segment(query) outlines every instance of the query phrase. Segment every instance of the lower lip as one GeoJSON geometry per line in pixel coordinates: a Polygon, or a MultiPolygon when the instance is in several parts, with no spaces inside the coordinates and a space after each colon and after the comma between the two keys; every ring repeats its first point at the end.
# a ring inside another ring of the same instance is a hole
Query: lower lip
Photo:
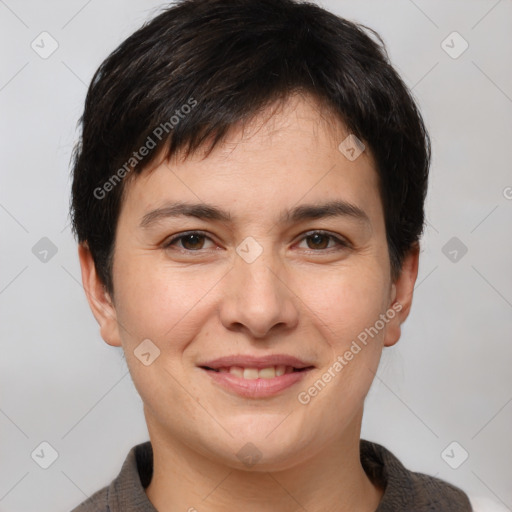
{"type": "Polygon", "coordinates": [[[309,373],[310,369],[297,372],[293,372],[269,379],[245,379],[226,372],[216,372],[212,370],[204,370],[213,380],[216,383],[225,389],[238,395],[248,398],[260,398],[269,397],[277,394],[299,382],[309,373]]]}

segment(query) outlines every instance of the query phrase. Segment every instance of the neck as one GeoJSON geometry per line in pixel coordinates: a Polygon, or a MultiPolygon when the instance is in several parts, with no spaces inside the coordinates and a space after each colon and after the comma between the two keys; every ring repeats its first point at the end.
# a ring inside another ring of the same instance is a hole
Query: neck
{"type": "Polygon", "coordinates": [[[323,451],[285,470],[270,471],[241,470],[213,461],[187,446],[161,434],[158,428],[149,428],[154,457],[153,477],[145,492],[158,512],[169,512],[177,510],[192,512],[229,512],[243,510],[250,512],[258,512],[270,510],[277,512],[290,512],[300,510],[311,512],[375,512],[384,492],[369,480],[361,464],[359,446],[361,416],[347,430],[342,438],[326,444],[323,451]]]}

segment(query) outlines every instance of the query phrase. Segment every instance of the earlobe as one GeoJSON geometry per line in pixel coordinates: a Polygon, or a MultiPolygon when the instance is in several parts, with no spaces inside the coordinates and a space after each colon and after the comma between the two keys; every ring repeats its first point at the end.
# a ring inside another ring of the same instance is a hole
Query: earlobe
{"type": "Polygon", "coordinates": [[[106,343],[113,346],[121,346],[116,311],[112,300],[105,288],[104,284],[98,276],[92,255],[86,242],[78,245],[78,250],[83,286],[89,305],[94,316],[100,327],[100,334],[106,343]]]}
{"type": "Polygon", "coordinates": [[[396,312],[393,319],[388,324],[384,341],[384,346],[392,346],[397,343],[401,335],[401,325],[407,318],[410,312],[413,298],[414,288],[418,273],[420,248],[419,243],[415,243],[411,248],[404,258],[400,275],[394,284],[392,284],[392,288],[390,308],[396,312]]]}

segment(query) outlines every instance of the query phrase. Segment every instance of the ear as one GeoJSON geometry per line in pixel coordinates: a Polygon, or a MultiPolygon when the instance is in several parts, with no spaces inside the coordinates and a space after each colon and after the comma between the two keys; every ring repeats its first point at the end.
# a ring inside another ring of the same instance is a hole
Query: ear
{"type": "Polygon", "coordinates": [[[397,343],[401,335],[401,325],[407,318],[411,308],[414,290],[414,286],[418,275],[419,257],[420,248],[419,243],[415,243],[411,248],[404,258],[400,275],[396,281],[392,284],[391,291],[391,301],[389,311],[394,311],[395,315],[388,323],[384,340],[384,346],[392,346],[397,343]]]}
{"type": "Polygon", "coordinates": [[[103,283],[98,276],[92,255],[88,247],[87,242],[78,246],[79,259],[80,263],[83,287],[88,301],[93,314],[100,327],[100,334],[106,343],[113,346],[121,346],[116,311],[113,302],[105,288],[103,283]]]}

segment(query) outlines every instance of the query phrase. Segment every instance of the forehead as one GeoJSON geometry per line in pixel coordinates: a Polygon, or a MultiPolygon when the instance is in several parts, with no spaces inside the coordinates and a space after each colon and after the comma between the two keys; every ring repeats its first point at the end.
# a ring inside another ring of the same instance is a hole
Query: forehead
{"type": "Polygon", "coordinates": [[[202,148],[185,158],[179,153],[169,158],[162,158],[151,168],[131,177],[126,186],[122,209],[128,213],[147,214],[149,210],[172,200],[186,202],[215,204],[233,210],[233,219],[243,220],[244,214],[261,216],[271,211],[281,219],[286,218],[286,210],[303,202],[308,204],[342,199],[374,215],[382,214],[378,189],[378,179],[371,151],[367,148],[353,161],[342,150],[349,134],[344,124],[311,97],[292,96],[285,103],[273,105],[259,115],[243,125],[232,128],[225,138],[207,156],[202,148]]]}

